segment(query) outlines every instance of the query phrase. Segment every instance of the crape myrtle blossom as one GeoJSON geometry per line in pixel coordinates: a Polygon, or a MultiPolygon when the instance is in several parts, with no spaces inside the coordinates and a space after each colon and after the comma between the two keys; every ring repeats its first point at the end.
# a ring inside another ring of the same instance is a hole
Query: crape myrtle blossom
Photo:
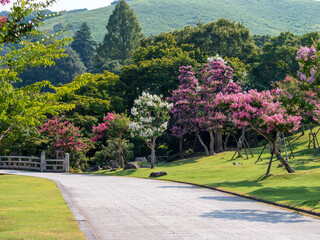
{"type": "Polygon", "coordinates": [[[287,111],[288,114],[300,116],[306,121],[310,122],[311,121],[319,122],[320,117],[319,112],[320,114],[320,107],[318,94],[311,89],[308,90],[304,89],[301,83],[298,79],[288,76],[282,81],[275,83],[276,88],[271,91],[273,95],[281,104],[287,111]]]}
{"type": "Polygon", "coordinates": [[[123,140],[128,136],[130,131],[129,126],[130,118],[123,114],[112,113],[114,112],[111,113],[107,113],[106,117],[102,118],[104,122],[100,123],[98,126],[94,126],[93,125],[92,130],[94,137],[91,141],[95,142],[102,138],[110,138],[116,140],[118,144],[118,160],[119,164],[123,169],[124,165],[124,157],[123,150],[124,152],[123,140]]]}
{"type": "Polygon", "coordinates": [[[135,135],[145,140],[146,143],[151,150],[151,168],[154,168],[155,150],[155,146],[157,137],[161,136],[167,128],[169,117],[169,112],[173,105],[164,100],[162,100],[162,96],[154,95],[150,94],[144,91],[139,98],[134,101],[134,105],[131,110],[131,114],[133,118],[133,120],[129,125],[130,130],[132,131],[132,135],[135,135]]]}
{"type": "Polygon", "coordinates": [[[81,132],[79,128],[72,123],[67,121],[59,121],[62,119],[56,118],[52,118],[40,126],[40,129],[37,131],[48,137],[53,146],[55,150],[60,150],[64,153],[69,153],[71,162],[70,163],[72,167],[80,168],[80,163],[84,156],[86,152],[88,147],[88,143],[81,132]]]}
{"type": "Polygon", "coordinates": [[[320,82],[320,42],[319,40],[315,42],[314,41],[314,45],[310,47],[302,46],[298,52],[297,51],[297,55],[296,60],[297,60],[300,67],[298,74],[299,77],[302,82],[307,83],[305,87],[305,88],[310,89],[310,88],[314,90],[316,89],[319,91],[316,86],[319,86],[320,82]]]}
{"type": "Polygon", "coordinates": [[[279,151],[276,147],[276,141],[281,134],[285,132],[297,131],[299,127],[302,118],[299,116],[288,114],[286,110],[282,106],[273,96],[270,91],[259,92],[256,90],[249,90],[251,91],[235,94],[218,94],[215,100],[216,104],[229,107],[232,114],[232,118],[237,121],[249,124],[252,128],[267,139],[270,143],[275,155],[286,168],[289,173],[294,172],[286,159],[284,159],[279,151]]]}

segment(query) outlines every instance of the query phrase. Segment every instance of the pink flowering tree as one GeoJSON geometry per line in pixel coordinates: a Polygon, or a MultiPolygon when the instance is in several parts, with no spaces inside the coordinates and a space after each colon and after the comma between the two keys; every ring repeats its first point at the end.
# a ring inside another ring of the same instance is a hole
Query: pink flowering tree
{"type": "Polygon", "coordinates": [[[61,121],[61,118],[52,118],[40,126],[39,132],[49,138],[49,139],[55,150],[60,150],[64,153],[70,153],[71,163],[74,167],[80,168],[80,160],[84,155],[87,149],[87,143],[85,139],[83,139],[83,135],[78,127],[74,126],[74,124],[70,122],[66,121],[61,121]]]}
{"type": "Polygon", "coordinates": [[[112,139],[116,141],[118,145],[118,160],[119,164],[123,169],[124,167],[124,147],[126,142],[126,138],[128,137],[130,131],[129,126],[130,118],[123,114],[111,113],[107,113],[107,116],[103,119],[103,123],[102,123],[97,126],[92,126],[94,138],[93,137],[92,141],[95,142],[99,139],[104,138],[108,138],[112,139]]]}
{"type": "MultiPolygon", "coordinates": [[[[230,95],[226,95],[222,93],[218,94],[215,100],[217,105],[218,104],[229,107],[232,113],[232,118],[239,122],[249,124],[252,128],[269,141],[272,151],[283,165],[289,173],[293,173],[294,171],[287,160],[283,158],[276,146],[276,142],[282,133],[294,131],[298,130],[302,117],[289,114],[282,106],[280,102],[276,101],[269,91],[257,92],[257,90],[249,90],[251,91],[230,95]]],[[[266,173],[269,174],[271,165],[270,164],[266,173]]]]}
{"type": "Polygon", "coordinates": [[[282,81],[276,83],[276,89],[272,90],[272,92],[275,97],[282,105],[287,111],[290,114],[301,116],[303,120],[302,124],[315,122],[318,123],[320,118],[320,110],[319,95],[314,91],[310,88],[306,88],[301,84],[301,80],[296,79],[292,77],[288,76],[282,81]]]}
{"type": "Polygon", "coordinates": [[[316,41],[312,47],[301,47],[297,54],[296,60],[297,60],[300,67],[299,72],[298,70],[298,75],[301,81],[301,84],[303,84],[305,88],[311,89],[315,91],[315,92],[319,92],[320,80],[320,40],[316,41]]]}
{"type": "Polygon", "coordinates": [[[174,133],[173,134],[181,139],[187,133],[194,133],[203,147],[207,156],[209,155],[209,151],[207,147],[203,141],[200,135],[201,130],[199,124],[201,120],[200,108],[203,103],[201,100],[201,93],[200,95],[201,88],[199,85],[198,79],[195,76],[195,72],[191,66],[182,66],[179,71],[180,71],[179,79],[180,81],[180,85],[178,89],[172,92],[172,96],[167,99],[173,104],[171,111],[172,117],[175,123],[171,127],[170,131],[174,133]]]}
{"type": "Polygon", "coordinates": [[[200,110],[199,112],[201,117],[198,118],[198,123],[201,129],[208,131],[210,138],[210,155],[214,154],[214,143],[216,143],[216,152],[223,152],[222,133],[225,125],[229,123],[228,118],[228,113],[229,109],[223,107],[215,104],[214,100],[216,95],[221,92],[224,94],[240,93],[243,89],[237,84],[233,82],[233,69],[226,64],[228,63],[221,58],[222,57],[217,56],[212,58],[208,58],[210,64],[205,64],[199,74],[201,78],[201,89],[199,93],[201,95],[200,110]]]}

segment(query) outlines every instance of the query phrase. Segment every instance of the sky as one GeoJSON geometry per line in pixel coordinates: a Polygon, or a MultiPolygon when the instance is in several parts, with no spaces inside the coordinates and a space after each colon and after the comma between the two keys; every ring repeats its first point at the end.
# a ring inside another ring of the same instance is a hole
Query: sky
{"type": "MultiPolygon", "coordinates": [[[[93,9],[103,7],[110,5],[110,3],[114,1],[115,0],[57,0],[57,1],[53,6],[49,8],[50,10],[55,11],[69,10],[86,8],[89,9],[93,9]]],[[[15,0],[10,0],[11,4],[9,4],[5,6],[0,5],[0,11],[6,10],[10,10],[10,8],[15,0]]]]}

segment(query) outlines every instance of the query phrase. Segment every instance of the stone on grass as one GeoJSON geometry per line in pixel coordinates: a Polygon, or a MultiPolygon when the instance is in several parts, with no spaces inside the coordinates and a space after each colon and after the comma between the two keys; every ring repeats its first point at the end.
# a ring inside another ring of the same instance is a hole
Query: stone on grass
{"type": "Polygon", "coordinates": [[[234,162],[233,165],[242,165],[244,163],[238,163],[234,162]]]}
{"type": "Polygon", "coordinates": [[[112,169],[116,169],[119,168],[119,163],[118,162],[114,160],[110,160],[108,164],[112,169]]]}
{"type": "Polygon", "coordinates": [[[102,168],[98,165],[97,165],[93,167],[92,170],[93,171],[100,171],[101,169],[102,168]]]}
{"type": "Polygon", "coordinates": [[[159,172],[154,172],[150,173],[150,176],[148,177],[158,177],[162,176],[167,175],[167,172],[163,171],[159,172]]]}
{"type": "Polygon", "coordinates": [[[129,162],[125,165],[124,170],[131,169],[139,169],[140,167],[137,162],[129,162]]]}
{"type": "Polygon", "coordinates": [[[136,157],[135,160],[137,162],[147,162],[147,159],[144,157],[136,157]]]}

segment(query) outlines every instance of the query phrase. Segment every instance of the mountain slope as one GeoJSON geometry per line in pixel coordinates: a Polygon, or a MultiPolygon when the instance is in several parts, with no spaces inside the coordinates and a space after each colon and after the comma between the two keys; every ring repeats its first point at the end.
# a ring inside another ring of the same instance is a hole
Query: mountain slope
{"type": "MultiPolygon", "coordinates": [[[[281,32],[290,31],[296,34],[300,35],[308,32],[320,30],[320,2],[313,0],[134,0],[129,2],[135,13],[145,35],[157,34],[179,28],[189,25],[194,26],[199,20],[203,23],[210,22],[223,17],[233,21],[243,22],[245,26],[249,28],[252,34],[265,34],[276,35],[281,32]]],[[[86,21],[91,28],[93,37],[97,42],[101,42],[106,32],[106,26],[108,19],[114,8],[115,5],[83,12],[72,13],[52,19],[46,21],[43,29],[51,30],[55,24],[62,23],[63,25],[72,24],[70,31],[67,36],[72,36],[74,31],[78,29],[82,23],[86,21]]]]}

